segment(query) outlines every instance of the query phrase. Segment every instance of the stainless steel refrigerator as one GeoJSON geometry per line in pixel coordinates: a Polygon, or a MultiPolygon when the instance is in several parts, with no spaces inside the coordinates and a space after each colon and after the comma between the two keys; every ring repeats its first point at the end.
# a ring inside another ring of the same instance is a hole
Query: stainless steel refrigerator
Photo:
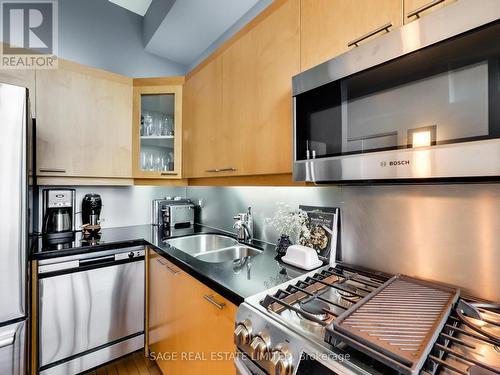
{"type": "Polygon", "coordinates": [[[28,276],[28,251],[30,235],[34,227],[33,218],[33,210],[36,185],[34,175],[33,123],[31,119],[28,92],[26,88],[0,83],[0,374],[27,374],[28,340],[28,276]]]}

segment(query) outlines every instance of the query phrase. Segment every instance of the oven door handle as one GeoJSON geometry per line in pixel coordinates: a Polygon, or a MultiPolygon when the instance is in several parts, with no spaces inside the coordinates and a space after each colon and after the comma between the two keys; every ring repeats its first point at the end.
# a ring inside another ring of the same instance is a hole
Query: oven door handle
{"type": "Polygon", "coordinates": [[[79,261],[79,267],[90,266],[98,265],[107,264],[111,263],[115,261],[115,257],[116,256],[112,255],[110,256],[106,256],[98,258],[94,258],[82,260],[79,261]]]}

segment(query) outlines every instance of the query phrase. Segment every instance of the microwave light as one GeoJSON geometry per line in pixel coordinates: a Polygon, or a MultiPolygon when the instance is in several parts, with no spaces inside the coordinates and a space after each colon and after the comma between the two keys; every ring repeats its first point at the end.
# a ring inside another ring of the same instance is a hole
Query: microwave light
{"type": "Polygon", "coordinates": [[[427,147],[436,145],[437,137],[437,125],[427,126],[423,127],[408,129],[407,139],[409,148],[427,147]]]}
{"type": "Polygon", "coordinates": [[[432,141],[431,133],[430,129],[425,131],[421,131],[415,132],[412,135],[412,147],[426,147],[430,146],[432,141]]]}

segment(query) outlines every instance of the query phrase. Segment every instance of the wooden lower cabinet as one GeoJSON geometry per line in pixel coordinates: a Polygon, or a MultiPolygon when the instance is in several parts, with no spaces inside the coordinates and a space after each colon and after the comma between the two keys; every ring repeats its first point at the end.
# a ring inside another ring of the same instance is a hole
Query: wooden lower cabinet
{"type": "Polygon", "coordinates": [[[233,336],[234,324],[237,307],[153,251],[149,249],[148,260],[148,348],[150,358],[154,358],[164,375],[199,374],[234,374],[233,355],[234,351],[233,336]],[[221,308],[210,302],[207,298],[216,302],[221,308]]]}

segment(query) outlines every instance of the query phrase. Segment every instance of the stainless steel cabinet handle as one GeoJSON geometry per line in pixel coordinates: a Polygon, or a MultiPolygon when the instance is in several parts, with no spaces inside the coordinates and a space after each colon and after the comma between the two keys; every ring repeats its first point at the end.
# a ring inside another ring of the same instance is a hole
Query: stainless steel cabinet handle
{"type": "Polygon", "coordinates": [[[166,266],[166,262],[162,259],[161,258],[157,258],[156,260],[160,265],[165,266],[166,266]]]}
{"type": "Polygon", "coordinates": [[[176,275],[180,274],[180,271],[178,271],[168,265],[166,265],[167,270],[175,276],[176,275]]]}
{"type": "Polygon", "coordinates": [[[218,168],[205,170],[205,172],[213,173],[231,171],[237,171],[237,169],[232,167],[227,167],[225,168],[218,168]]]}
{"type": "Polygon", "coordinates": [[[42,173],[66,173],[66,169],[50,168],[39,168],[39,171],[42,173]]]}
{"type": "Polygon", "coordinates": [[[157,258],[156,261],[163,266],[165,266],[165,267],[168,271],[174,275],[177,275],[181,273],[181,272],[174,269],[168,265],[167,261],[164,260],[160,258],[157,258]]]}
{"type": "Polygon", "coordinates": [[[218,309],[223,310],[226,304],[224,303],[219,303],[212,298],[214,298],[213,295],[204,295],[203,298],[210,303],[217,307],[218,309]]]}
{"type": "Polygon", "coordinates": [[[11,331],[13,332],[8,332],[7,334],[0,336],[0,349],[5,347],[13,345],[14,341],[15,341],[16,333],[15,331],[11,331]]]}
{"type": "Polygon", "coordinates": [[[389,29],[393,26],[391,21],[375,29],[360,37],[349,42],[347,46],[350,47],[354,45],[354,46],[358,46],[360,42],[370,37],[383,31],[389,32],[389,29]]]}
{"type": "Polygon", "coordinates": [[[433,0],[428,3],[406,14],[407,18],[411,18],[411,17],[415,16],[418,18],[420,17],[420,13],[424,12],[424,11],[433,7],[438,4],[442,3],[445,0],[433,0]]]}
{"type": "Polygon", "coordinates": [[[162,172],[161,175],[164,176],[176,175],[179,173],[175,172],[162,172]]]}

